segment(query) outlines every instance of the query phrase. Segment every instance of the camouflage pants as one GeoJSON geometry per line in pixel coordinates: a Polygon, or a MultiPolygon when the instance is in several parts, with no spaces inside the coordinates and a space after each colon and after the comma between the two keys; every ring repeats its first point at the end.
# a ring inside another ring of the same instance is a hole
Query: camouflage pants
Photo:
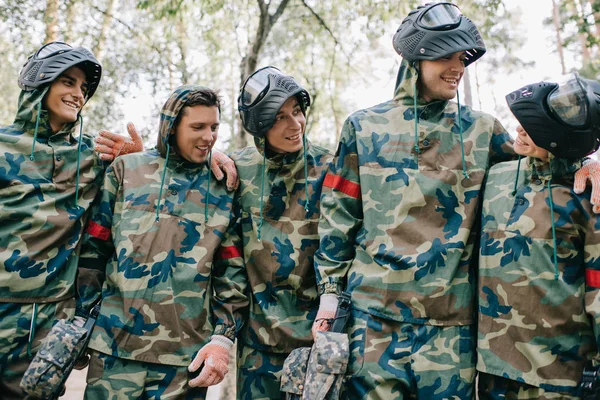
{"type": "MultiPolygon", "coordinates": [[[[20,387],[20,382],[31,361],[27,353],[32,318],[34,311],[34,304],[14,303],[0,303],[0,398],[6,400],[17,399],[21,400],[27,397],[20,387]]],[[[31,349],[32,357],[37,352],[42,341],[58,319],[69,319],[73,317],[75,311],[73,298],[59,302],[42,304],[38,304],[35,322],[35,333],[31,349]]]]}
{"type": "Polygon", "coordinates": [[[565,400],[576,400],[582,398],[578,396],[567,395],[549,391],[544,389],[506,378],[485,373],[479,373],[478,380],[478,398],[481,400],[492,400],[499,399],[514,400],[520,399],[543,400],[556,399],[565,400]]]}
{"type": "Polygon", "coordinates": [[[124,359],[104,354],[96,351],[92,351],[87,377],[87,384],[84,399],[101,400],[132,400],[136,399],[143,400],[176,399],[181,400],[206,399],[207,388],[190,388],[187,383],[191,376],[186,367],[157,364],[124,359]]]}
{"type": "Polygon", "coordinates": [[[349,320],[350,358],[342,394],[342,399],[459,399],[463,400],[472,399],[474,395],[475,353],[476,332],[474,326],[457,326],[443,327],[402,323],[377,317],[354,309],[349,320]]]}
{"type": "Polygon", "coordinates": [[[238,399],[247,400],[274,399],[282,399],[282,394],[280,387],[281,373],[283,365],[288,353],[276,353],[264,352],[244,345],[238,341],[238,374],[237,387],[238,399]]]}

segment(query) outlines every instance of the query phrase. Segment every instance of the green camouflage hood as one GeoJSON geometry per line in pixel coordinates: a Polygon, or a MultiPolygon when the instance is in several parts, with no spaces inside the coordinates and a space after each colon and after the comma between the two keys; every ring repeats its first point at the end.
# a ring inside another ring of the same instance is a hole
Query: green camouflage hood
{"type": "Polygon", "coordinates": [[[414,104],[415,95],[417,92],[417,98],[416,107],[422,110],[418,113],[422,115],[425,107],[427,110],[427,119],[435,115],[439,116],[443,111],[449,102],[445,100],[438,100],[429,103],[418,97],[418,89],[417,84],[419,76],[419,70],[410,64],[407,60],[403,59],[398,72],[395,86],[394,99],[397,103],[408,106],[413,106],[414,104]]]}
{"type": "MultiPolygon", "coordinates": [[[[50,126],[48,111],[43,108],[42,104],[44,97],[50,88],[50,84],[30,91],[21,91],[18,102],[18,108],[14,123],[18,126],[25,132],[34,136],[37,122],[38,127],[36,136],[46,138],[54,134],[50,126]],[[38,120],[39,113],[39,122],[38,120]]],[[[77,121],[66,124],[60,132],[73,133],[77,121]]]]}
{"type": "Polygon", "coordinates": [[[174,125],[179,114],[185,105],[191,93],[207,88],[205,86],[195,85],[185,85],[179,87],[172,93],[163,106],[160,114],[159,131],[159,135],[157,139],[157,148],[162,158],[166,157],[167,151],[167,147],[170,138],[174,133],[174,125]]]}

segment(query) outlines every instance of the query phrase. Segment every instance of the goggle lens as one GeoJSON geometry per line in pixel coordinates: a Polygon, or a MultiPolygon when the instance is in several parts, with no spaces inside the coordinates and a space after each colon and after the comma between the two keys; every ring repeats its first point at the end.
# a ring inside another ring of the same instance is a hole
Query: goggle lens
{"type": "Polygon", "coordinates": [[[242,90],[241,98],[243,106],[252,106],[258,99],[262,98],[269,88],[269,76],[272,74],[280,74],[278,69],[271,67],[267,67],[256,72],[248,78],[242,90]]]}
{"type": "Polygon", "coordinates": [[[442,3],[434,6],[427,10],[420,19],[420,24],[424,27],[430,29],[437,29],[454,26],[460,22],[461,15],[460,9],[455,5],[446,3],[442,3]]]}
{"type": "Polygon", "coordinates": [[[550,95],[548,99],[548,104],[550,108],[555,114],[559,118],[565,123],[572,126],[581,126],[586,123],[588,115],[588,106],[585,82],[581,81],[577,76],[573,74],[564,82],[560,84],[550,95]]]}

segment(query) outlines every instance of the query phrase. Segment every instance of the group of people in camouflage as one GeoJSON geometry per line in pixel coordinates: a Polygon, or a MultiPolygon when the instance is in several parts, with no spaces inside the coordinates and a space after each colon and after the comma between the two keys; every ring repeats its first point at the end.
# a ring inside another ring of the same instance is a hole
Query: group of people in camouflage
{"type": "Polygon", "coordinates": [[[496,118],[454,101],[465,69],[487,51],[476,26],[449,2],[426,4],[408,14],[393,37],[394,48],[402,57],[393,100],[351,114],[345,122],[335,155],[309,141],[305,131],[310,95],[294,78],[271,66],[249,75],[240,92],[238,106],[243,125],[256,144],[226,157],[213,149],[218,133],[221,109],[219,95],[207,87],[188,85],[177,88],[162,107],[156,148],[145,152],[131,125],[132,141],[108,133],[96,141],[84,132],[81,110],[100,84],[101,65],[89,51],[59,42],[46,44],[30,57],[20,73],[19,111],[13,125],[0,129],[0,398],[25,398],[19,383],[32,357],[57,319],[83,325],[93,304],[102,304],[91,338],[85,399],[200,399],[228,373],[230,348],[237,343],[237,397],[247,400],[302,396],[302,383],[290,395],[280,392],[281,373],[288,355],[331,328],[341,292],[349,293],[352,305],[347,326],[349,355],[341,389],[341,398],[374,399],[418,398],[423,399],[517,399],[583,398],[580,382],[585,368],[597,368],[600,362],[600,218],[600,166],[585,157],[600,146],[600,83],[573,75],[564,82],[539,82],[506,95],[509,107],[521,124],[514,141],[496,118]]]}

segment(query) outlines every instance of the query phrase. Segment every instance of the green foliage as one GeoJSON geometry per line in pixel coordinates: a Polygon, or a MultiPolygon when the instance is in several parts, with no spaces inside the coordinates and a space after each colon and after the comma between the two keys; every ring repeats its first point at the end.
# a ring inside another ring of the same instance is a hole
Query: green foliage
{"type": "MultiPolygon", "coordinates": [[[[281,0],[123,0],[115,2],[102,56],[103,76],[100,88],[83,111],[89,130],[105,129],[122,133],[131,116],[125,115],[124,105],[132,97],[140,98],[140,106],[151,109],[143,114],[149,116],[139,128],[145,135],[148,143],[154,142],[158,111],[171,90],[184,83],[199,83],[218,89],[224,101],[221,135],[222,141],[232,149],[237,145],[232,138],[238,134],[237,111],[237,94],[244,77],[241,69],[244,57],[248,55],[259,24],[259,1],[264,1],[270,14],[274,13],[281,0]]],[[[333,148],[344,119],[357,105],[354,88],[367,86],[383,65],[392,82],[400,59],[391,48],[392,34],[410,9],[416,8],[420,1],[366,0],[321,1],[317,0],[290,0],[284,12],[272,28],[258,55],[258,67],[271,64],[292,75],[308,89],[314,101],[307,119],[311,139],[333,148]]],[[[10,104],[0,112],[0,124],[10,123],[16,107],[18,66],[41,44],[45,27],[43,22],[44,4],[33,0],[5,0],[8,6],[0,10],[0,86],[10,104]]],[[[464,0],[460,8],[478,24],[488,47],[488,54],[478,63],[505,71],[523,66],[510,54],[521,44],[514,28],[518,16],[511,15],[504,9],[503,0],[464,0]]],[[[73,37],[72,45],[84,45],[93,50],[106,15],[109,0],[71,0],[60,4],[59,19],[60,37],[73,37]],[[70,3],[74,16],[72,24],[66,22],[67,7],[70,3]]]]}

